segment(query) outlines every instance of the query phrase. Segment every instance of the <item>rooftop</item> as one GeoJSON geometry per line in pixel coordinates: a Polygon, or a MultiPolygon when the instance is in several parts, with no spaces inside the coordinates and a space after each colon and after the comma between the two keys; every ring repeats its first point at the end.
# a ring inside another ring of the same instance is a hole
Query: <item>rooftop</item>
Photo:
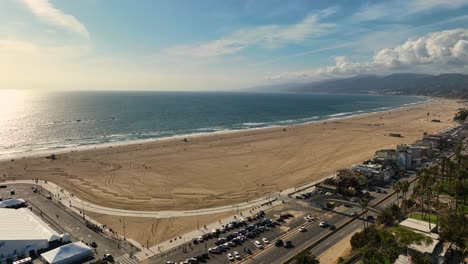
{"type": "Polygon", "coordinates": [[[28,209],[24,208],[18,209],[6,209],[0,208],[0,240],[46,240],[50,241],[60,239],[59,234],[51,228],[37,216],[28,209]]]}
{"type": "Polygon", "coordinates": [[[41,254],[41,257],[48,263],[58,263],[62,262],[65,263],[65,260],[70,259],[75,256],[80,255],[85,257],[87,255],[92,255],[92,253],[91,248],[90,248],[83,243],[81,242],[75,242],[77,243],[73,243],[62,246],[50,251],[41,254]]]}

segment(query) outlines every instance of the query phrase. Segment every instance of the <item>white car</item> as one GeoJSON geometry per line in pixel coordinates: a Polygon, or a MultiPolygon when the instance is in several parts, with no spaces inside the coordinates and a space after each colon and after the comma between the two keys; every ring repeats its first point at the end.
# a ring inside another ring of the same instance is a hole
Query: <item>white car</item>
{"type": "Polygon", "coordinates": [[[257,240],[253,242],[255,243],[254,244],[257,248],[262,249],[263,249],[263,245],[257,240]]]}
{"type": "Polygon", "coordinates": [[[234,261],[235,260],[232,254],[230,252],[229,254],[228,252],[227,257],[229,261],[234,261]]]}
{"type": "Polygon", "coordinates": [[[326,227],[329,225],[325,222],[320,222],[319,225],[321,227],[326,227]]]}
{"type": "Polygon", "coordinates": [[[265,244],[269,244],[270,242],[267,238],[263,238],[262,240],[265,244]]]}
{"type": "Polygon", "coordinates": [[[302,225],[299,229],[300,232],[305,232],[308,230],[303,226],[302,225]]]}
{"type": "Polygon", "coordinates": [[[240,260],[242,259],[241,255],[238,253],[240,252],[234,251],[233,254],[235,258],[235,259],[240,260]]]}
{"type": "Polygon", "coordinates": [[[204,242],[204,240],[202,236],[200,236],[197,238],[198,242],[204,242]]]}

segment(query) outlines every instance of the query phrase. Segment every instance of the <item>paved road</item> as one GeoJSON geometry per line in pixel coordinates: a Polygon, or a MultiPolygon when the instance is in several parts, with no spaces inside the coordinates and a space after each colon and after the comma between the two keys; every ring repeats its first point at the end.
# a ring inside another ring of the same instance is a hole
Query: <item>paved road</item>
{"type": "Polygon", "coordinates": [[[85,225],[85,221],[73,212],[64,206],[56,203],[46,198],[43,194],[33,192],[30,184],[16,184],[14,185],[8,185],[8,188],[0,189],[0,197],[7,197],[12,196],[9,192],[13,187],[15,191],[14,197],[25,199],[32,208],[33,212],[40,216],[40,217],[54,229],[60,233],[68,233],[72,236],[72,241],[83,241],[86,243],[96,242],[98,246],[95,252],[97,259],[107,253],[111,254],[116,257],[131,252],[127,245],[122,247],[123,244],[118,241],[114,240],[92,230],[85,225]]]}
{"type": "MultiPolygon", "coordinates": [[[[244,263],[266,264],[283,263],[303,250],[305,246],[317,241],[324,236],[332,231],[318,226],[318,224],[312,224],[306,233],[295,232],[286,240],[290,240],[295,246],[295,248],[291,249],[272,247],[267,248],[258,254],[255,254],[250,258],[243,262],[244,263]]],[[[311,253],[317,256],[325,252],[328,248],[336,243],[359,228],[363,228],[363,224],[362,217],[353,221],[348,225],[334,233],[311,250],[311,253]]],[[[326,221],[334,224],[338,227],[342,225],[352,218],[350,214],[355,211],[361,211],[360,207],[356,207],[348,208],[343,206],[318,221],[326,221]]],[[[377,208],[381,209],[396,201],[391,196],[390,198],[381,203],[377,208]]],[[[376,197],[371,204],[375,203],[384,197],[391,194],[385,194],[372,193],[372,195],[376,197]]],[[[367,214],[375,216],[375,212],[370,212],[367,214]]],[[[385,189],[390,193],[390,188],[385,189]]]]}

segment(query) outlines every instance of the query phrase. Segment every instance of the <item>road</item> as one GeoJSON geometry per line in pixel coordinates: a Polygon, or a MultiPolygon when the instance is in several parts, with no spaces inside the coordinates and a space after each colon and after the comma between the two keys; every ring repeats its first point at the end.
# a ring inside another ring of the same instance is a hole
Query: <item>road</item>
{"type": "Polygon", "coordinates": [[[58,204],[46,198],[45,194],[37,193],[33,193],[31,184],[17,184],[13,185],[9,185],[8,188],[0,189],[0,197],[4,197],[13,196],[9,193],[14,187],[15,193],[14,197],[25,199],[27,201],[28,205],[32,207],[32,211],[38,215],[55,230],[60,233],[70,233],[73,242],[80,241],[87,243],[96,242],[98,246],[95,250],[95,257],[99,258],[108,253],[113,255],[115,257],[131,252],[131,251],[127,243],[123,243],[105,236],[102,234],[94,231],[85,225],[85,220],[84,220],[66,207],[58,204]]]}
{"type": "MultiPolygon", "coordinates": [[[[330,246],[335,244],[359,228],[363,228],[363,223],[362,218],[357,218],[352,221],[351,213],[354,211],[360,211],[360,208],[353,207],[349,208],[342,206],[318,221],[326,221],[330,223],[334,223],[337,228],[337,231],[331,231],[325,228],[319,227],[317,223],[315,223],[309,227],[307,232],[304,233],[296,232],[286,239],[289,240],[296,246],[292,249],[288,249],[276,247],[270,247],[256,254],[254,254],[243,262],[244,263],[266,264],[283,263],[290,259],[306,248],[311,244],[319,241],[325,236],[331,233],[334,233],[312,248],[311,253],[317,256],[326,251],[330,246]],[[351,222],[340,230],[340,226],[348,222],[349,220],[351,222]]],[[[388,198],[376,207],[381,209],[395,202],[394,195],[390,194],[392,189],[388,188],[388,198]]],[[[370,204],[374,204],[385,196],[381,194],[373,193],[374,196],[379,196],[370,204]]],[[[374,212],[369,212],[368,215],[376,216],[374,212]]]]}

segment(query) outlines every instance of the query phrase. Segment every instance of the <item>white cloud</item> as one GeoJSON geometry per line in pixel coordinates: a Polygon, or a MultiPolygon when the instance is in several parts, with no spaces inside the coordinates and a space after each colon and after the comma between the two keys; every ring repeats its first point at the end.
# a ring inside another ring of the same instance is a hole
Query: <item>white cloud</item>
{"type": "Polygon", "coordinates": [[[431,33],[423,37],[408,40],[402,44],[394,48],[390,48],[382,49],[375,54],[370,62],[353,62],[345,57],[339,57],[335,58],[335,64],[330,66],[309,70],[287,73],[269,77],[267,78],[275,80],[286,79],[316,78],[316,79],[341,76],[350,76],[359,74],[374,73],[385,73],[405,71],[436,73],[452,71],[453,72],[463,72],[467,70],[468,60],[468,29],[456,29],[431,33]]]}
{"type": "Polygon", "coordinates": [[[18,0],[21,2],[36,16],[41,19],[51,24],[62,27],[66,28],[86,38],[89,38],[89,33],[84,25],[73,16],[65,13],[60,10],[56,8],[47,0],[18,0]]]}
{"type": "Polygon", "coordinates": [[[316,14],[312,14],[307,16],[301,21],[295,24],[286,26],[278,25],[267,25],[248,28],[238,30],[225,37],[196,45],[179,45],[165,50],[164,53],[171,55],[202,57],[212,57],[233,54],[255,45],[270,49],[277,48],[290,43],[301,43],[311,37],[323,34],[330,30],[335,25],[327,23],[321,23],[319,19],[329,16],[337,11],[337,8],[330,8],[321,11],[316,14]]]}
{"type": "Polygon", "coordinates": [[[353,20],[362,21],[367,21],[385,19],[391,19],[389,20],[400,19],[411,15],[438,10],[457,9],[468,4],[468,0],[399,0],[395,1],[387,1],[374,4],[368,4],[361,7],[353,16],[353,20]]]}

